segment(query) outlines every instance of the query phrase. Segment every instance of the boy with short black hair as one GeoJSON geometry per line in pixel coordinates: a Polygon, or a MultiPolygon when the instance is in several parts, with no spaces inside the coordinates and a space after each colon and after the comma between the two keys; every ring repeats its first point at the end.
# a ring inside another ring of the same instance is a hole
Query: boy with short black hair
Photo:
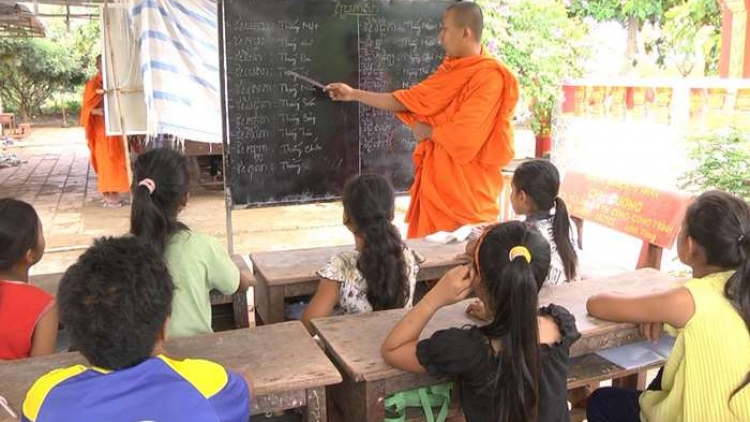
{"type": "Polygon", "coordinates": [[[164,262],[152,247],[134,237],[104,238],[96,241],[62,277],[58,293],[60,319],[70,333],[73,344],[92,366],[78,365],[50,372],[36,381],[27,394],[23,407],[23,421],[36,422],[75,421],[83,422],[90,421],[126,422],[137,421],[181,422],[200,421],[247,422],[250,417],[250,395],[248,385],[242,376],[212,362],[192,359],[178,360],[164,356],[162,347],[174,289],[174,285],[164,262]]]}

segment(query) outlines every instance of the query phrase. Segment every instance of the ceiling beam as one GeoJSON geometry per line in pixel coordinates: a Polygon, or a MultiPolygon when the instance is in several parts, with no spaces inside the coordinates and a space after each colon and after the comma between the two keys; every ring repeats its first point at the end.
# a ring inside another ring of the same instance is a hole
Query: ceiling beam
{"type": "MultiPolygon", "coordinates": [[[[103,0],[37,0],[38,4],[59,5],[68,5],[78,7],[98,7],[103,4],[103,0]]],[[[0,4],[5,4],[14,5],[20,1],[16,0],[0,0],[0,4]]]]}

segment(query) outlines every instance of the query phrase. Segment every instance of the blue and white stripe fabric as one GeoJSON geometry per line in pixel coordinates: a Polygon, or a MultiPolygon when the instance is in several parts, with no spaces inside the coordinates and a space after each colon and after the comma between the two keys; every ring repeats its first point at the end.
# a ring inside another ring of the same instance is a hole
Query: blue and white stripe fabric
{"type": "Polygon", "coordinates": [[[217,2],[210,0],[130,0],[130,16],[136,38],[139,45],[141,69],[148,120],[147,127],[150,134],[171,134],[179,138],[212,143],[221,143],[220,79],[218,45],[217,2]]]}

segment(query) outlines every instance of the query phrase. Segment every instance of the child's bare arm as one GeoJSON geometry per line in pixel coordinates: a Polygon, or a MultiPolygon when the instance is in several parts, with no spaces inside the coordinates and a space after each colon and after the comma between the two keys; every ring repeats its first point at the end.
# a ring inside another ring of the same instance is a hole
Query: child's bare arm
{"type": "Polygon", "coordinates": [[[418,361],[416,350],[420,334],[437,310],[428,301],[426,296],[406,314],[397,324],[392,330],[384,341],[381,347],[381,355],[387,364],[411,372],[426,372],[425,368],[418,361]]]}
{"type": "Polygon", "coordinates": [[[469,266],[458,266],[446,273],[432,290],[398,322],[384,341],[381,347],[381,355],[386,362],[395,367],[412,372],[425,372],[425,368],[419,363],[416,352],[417,344],[420,334],[438,309],[442,307],[459,301],[465,298],[471,291],[471,283],[469,266]]]}
{"type": "Polygon", "coordinates": [[[341,287],[341,283],[324,278],[320,280],[317,291],[303,312],[302,322],[310,333],[313,334],[313,329],[310,321],[314,318],[318,318],[331,315],[336,304],[339,298],[339,291],[341,287]]]}
{"type": "Polygon", "coordinates": [[[667,323],[677,328],[684,327],[693,315],[695,311],[695,307],[691,293],[684,286],[662,292],[643,295],[623,295],[615,293],[606,293],[594,295],[587,300],[587,310],[590,315],[604,320],[624,322],[645,323],[667,323]]]}
{"type": "Polygon", "coordinates": [[[56,345],[58,330],[58,316],[57,305],[53,304],[40,318],[35,327],[32,338],[32,347],[30,353],[30,357],[48,355],[56,353],[56,345]]]}

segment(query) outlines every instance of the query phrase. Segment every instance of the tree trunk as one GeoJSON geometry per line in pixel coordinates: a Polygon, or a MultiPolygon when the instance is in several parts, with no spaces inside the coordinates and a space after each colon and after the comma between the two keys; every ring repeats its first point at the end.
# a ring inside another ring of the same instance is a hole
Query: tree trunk
{"type": "Polygon", "coordinates": [[[65,99],[63,94],[61,92],[60,96],[60,100],[62,116],[62,123],[63,127],[68,127],[65,105],[65,99]]]}
{"type": "Polygon", "coordinates": [[[628,33],[626,50],[625,55],[625,61],[621,73],[623,75],[629,75],[635,67],[638,48],[637,38],[640,27],[640,21],[637,16],[629,16],[626,24],[628,33]]]}

